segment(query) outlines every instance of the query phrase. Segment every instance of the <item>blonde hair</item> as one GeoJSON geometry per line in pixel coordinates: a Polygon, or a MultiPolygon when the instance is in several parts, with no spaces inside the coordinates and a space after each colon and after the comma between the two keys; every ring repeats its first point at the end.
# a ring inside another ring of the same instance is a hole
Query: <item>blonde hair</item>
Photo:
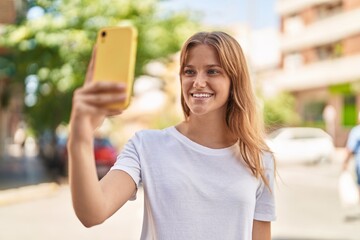
{"type": "MultiPolygon", "coordinates": [[[[186,63],[189,50],[195,46],[203,44],[214,47],[218,54],[221,66],[229,77],[231,82],[230,93],[227,105],[226,120],[227,125],[232,133],[239,139],[239,145],[241,156],[254,176],[261,177],[268,187],[268,181],[265,175],[262,162],[262,154],[270,151],[264,140],[264,126],[262,116],[258,111],[256,98],[249,75],[246,61],[241,47],[237,41],[229,35],[223,32],[199,32],[188,39],[183,46],[180,57],[180,79],[186,63]]],[[[189,118],[190,110],[185,101],[182,93],[181,95],[181,102],[185,118],[189,118]]]]}

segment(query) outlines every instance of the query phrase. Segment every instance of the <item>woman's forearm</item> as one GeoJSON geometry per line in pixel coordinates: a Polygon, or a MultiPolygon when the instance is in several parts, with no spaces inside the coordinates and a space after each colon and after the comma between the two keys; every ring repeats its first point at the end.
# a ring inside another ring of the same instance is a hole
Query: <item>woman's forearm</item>
{"type": "Polygon", "coordinates": [[[70,137],[68,142],[69,164],[69,179],[72,196],[73,207],[78,218],[87,228],[98,224],[105,220],[103,209],[105,203],[101,188],[97,177],[95,161],[93,153],[93,139],[91,138],[85,141],[70,137]]]}

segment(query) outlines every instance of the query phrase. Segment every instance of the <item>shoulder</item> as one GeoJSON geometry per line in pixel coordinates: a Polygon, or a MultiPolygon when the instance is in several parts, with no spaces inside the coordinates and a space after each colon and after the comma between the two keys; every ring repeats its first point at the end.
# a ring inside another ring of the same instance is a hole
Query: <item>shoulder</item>
{"type": "Polygon", "coordinates": [[[168,128],[164,128],[166,129],[149,129],[137,131],[133,137],[132,137],[131,141],[138,143],[155,143],[160,142],[166,140],[169,136],[168,132],[168,128]]]}
{"type": "Polygon", "coordinates": [[[135,134],[136,137],[145,138],[157,138],[163,136],[165,136],[167,133],[167,128],[165,129],[149,129],[137,131],[135,134]]]}
{"type": "Polygon", "coordinates": [[[273,170],[275,165],[275,160],[273,154],[270,152],[266,151],[262,153],[262,163],[265,169],[269,170],[273,170]]]}

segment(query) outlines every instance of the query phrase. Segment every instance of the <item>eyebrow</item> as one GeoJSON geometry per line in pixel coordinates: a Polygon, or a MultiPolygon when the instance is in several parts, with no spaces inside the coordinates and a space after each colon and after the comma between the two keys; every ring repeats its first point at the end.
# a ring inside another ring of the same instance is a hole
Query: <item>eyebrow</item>
{"type": "MultiPolygon", "coordinates": [[[[221,68],[221,66],[217,64],[208,64],[210,65],[206,65],[206,67],[217,67],[221,68]]],[[[186,65],[183,67],[195,67],[192,65],[186,65]]]]}

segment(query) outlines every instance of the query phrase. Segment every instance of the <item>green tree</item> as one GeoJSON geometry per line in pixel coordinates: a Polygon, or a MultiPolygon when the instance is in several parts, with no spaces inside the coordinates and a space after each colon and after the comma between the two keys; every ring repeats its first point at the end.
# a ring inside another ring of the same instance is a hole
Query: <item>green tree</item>
{"type": "Polygon", "coordinates": [[[288,93],[283,92],[275,96],[268,99],[264,100],[264,104],[263,108],[265,125],[270,131],[279,127],[288,126],[292,126],[300,124],[300,119],[299,115],[295,112],[295,100],[293,96],[288,93]]]}
{"type": "Polygon", "coordinates": [[[11,77],[11,82],[21,84],[25,94],[25,120],[37,135],[46,130],[54,131],[61,122],[68,122],[71,106],[71,99],[74,89],[82,84],[98,29],[105,26],[128,24],[134,25],[139,31],[136,70],[136,76],[140,75],[145,64],[152,59],[162,58],[179,50],[184,40],[198,27],[197,20],[188,13],[160,13],[156,0],[103,0],[99,1],[91,0],[29,0],[29,8],[41,10],[45,13],[41,16],[33,19],[25,19],[16,24],[7,26],[0,37],[0,44],[10,49],[9,55],[0,59],[4,66],[4,70],[15,69],[11,77]]]}

